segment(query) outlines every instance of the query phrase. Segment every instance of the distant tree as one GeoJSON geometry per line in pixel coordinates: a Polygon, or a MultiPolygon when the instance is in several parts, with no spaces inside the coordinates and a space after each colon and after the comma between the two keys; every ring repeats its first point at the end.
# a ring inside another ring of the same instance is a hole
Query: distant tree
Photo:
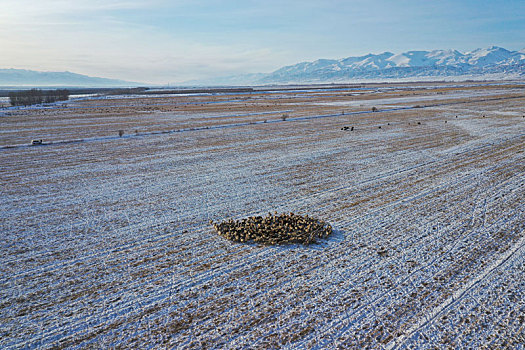
{"type": "Polygon", "coordinates": [[[70,91],[66,89],[58,89],[57,91],[56,89],[57,99],[59,101],[66,101],[69,99],[70,91]]]}
{"type": "Polygon", "coordinates": [[[14,92],[9,92],[8,96],[9,96],[10,103],[13,107],[14,106],[18,105],[18,97],[16,93],[14,92]]]}
{"type": "Polygon", "coordinates": [[[69,90],[65,89],[51,90],[43,91],[39,89],[32,89],[30,90],[18,91],[9,93],[10,102],[12,106],[27,106],[36,104],[47,103],[52,103],[58,101],[64,101],[69,99],[69,90]]]}
{"type": "Polygon", "coordinates": [[[9,95],[11,105],[15,106],[20,105],[29,105],[38,104],[43,102],[43,95],[41,90],[37,89],[33,89],[29,90],[14,92],[10,92],[9,95]]]}

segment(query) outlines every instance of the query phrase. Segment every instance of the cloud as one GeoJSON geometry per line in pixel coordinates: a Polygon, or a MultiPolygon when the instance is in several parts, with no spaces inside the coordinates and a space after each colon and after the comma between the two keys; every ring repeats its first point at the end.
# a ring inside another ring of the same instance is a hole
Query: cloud
{"type": "Polygon", "coordinates": [[[153,28],[130,28],[119,23],[109,23],[105,22],[104,26],[86,26],[81,30],[68,30],[69,26],[78,27],[79,23],[54,25],[50,28],[40,23],[38,31],[34,27],[27,31],[11,28],[7,38],[0,38],[0,44],[7,49],[0,57],[0,67],[34,69],[52,71],[70,70],[78,73],[150,83],[182,82],[187,80],[247,72],[272,70],[278,67],[283,55],[268,48],[248,48],[243,45],[233,45],[211,44],[183,38],[174,38],[171,33],[160,32],[153,28]],[[58,32],[55,26],[59,26],[64,29],[58,32]]]}
{"type": "MultiPolygon", "coordinates": [[[[5,49],[0,58],[0,67],[34,69],[52,71],[68,70],[85,74],[153,83],[178,82],[206,77],[257,71],[269,71],[277,68],[283,55],[267,47],[247,44],[247,40],[216,42],[210,38],[196,36],[189,32],[194,27],[184,28],[161,27],[142,21],[137,21],[133,14],[153,10],[152,2],[136,1],[68,1],[52,0],[46,3],[23,0],[7,0],[6,9],[1,16],[9,18],[10,23],[0,21],[0,46],[5,49]],[[18,11],[27,6],[27,11],[18,11]],[[14,11],[16,16],[10,16],[14,11]]],[[[155,6],[173,6],[162,1],[156,1],[155,6]]],[[[194,6],[189,3],[178,2],[176,6],[194,6]]],[[[156,12],[154,16],[163,16],[156,12]]]]}
{"type": "Polygon", "coordinates": [[[44,1],[26,0],[2,0],[2,17],[16,16],[18,14],[24,16],[28,14],[45,15],[59,13],[65,14],[80,11],[96,12],[101,11],[125,9],[132,9],[149,8],[153,5],[161,3],[158,1],[152,0],[148,1],[128,0],[48,0],[44,1]]]}

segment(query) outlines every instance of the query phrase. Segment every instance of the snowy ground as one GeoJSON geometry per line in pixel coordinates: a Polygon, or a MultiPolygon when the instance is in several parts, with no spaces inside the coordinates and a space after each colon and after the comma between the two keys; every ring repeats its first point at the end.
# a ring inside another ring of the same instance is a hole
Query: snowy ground
{"type": "Polygon", "coordinates": [[[126,347],[213,348],[377,348],[392,349],[475,348],[525,348],[525,92],[512,86],[496,88],[474,85],[452,88],[382,90],[373,86],[365,93],[349,90],[288,92],[96,100],[85,99],[50,108],[12,109],[0,110],[0,149],[2,197],[0,204],[0,348],[126,347]],[[232,243],[215,234],[208,221],[244,217],[273,211],[313,215],[332,224],[336,232],[327,240],[312,246],[270,247],[232,243]],[[425,108],[381,111],[383,105],[394,105],[407,96],[425,108]],[[30,139],[44,139],[45,146],[27,146],[30,139]],[[369,112],[372,99],[378,99],[379,112],[369,112]],[[355,126],[354,132],[340,130],[344,126],[355,126]]]}

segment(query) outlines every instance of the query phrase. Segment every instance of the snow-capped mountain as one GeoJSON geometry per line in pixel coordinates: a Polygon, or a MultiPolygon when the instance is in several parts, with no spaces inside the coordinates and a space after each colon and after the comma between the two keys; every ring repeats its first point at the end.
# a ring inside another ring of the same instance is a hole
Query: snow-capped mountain
{"type": "MultiPolygon", "coordinates": [[[[237,76],[235,81],[237,85],[242,85],[301,83],[341,82],[365,79],[371,80],[390,79],[425,78],[430,77],[441,78],[452,77],[480,78],[496,75],[501,78],[510,77],[525,77],[525,49],[518,51],[510,51],[500,47],[494,46],[486,49],[478,49],[464,53],[454,50],[412,51],[396,54],[387,52],[356,57],[349,57],[336,60],[326,59],[321,59],[311,62],[304,62],[281,68],[271,73],[258,75],[254,80],[255,75],[237,76]]],[[[206,81],[210,85],[221,82],[217,81],[206,81]]]]}
{"type": "Polygon", "coordinates": [[[387,52],[376,55],[372,54],[358,57],[352,57],[336,60],[329,60],[325,59],[312,62],[305,62],[290,66],[284,67],[264,77],[262,82],[312,82],[363,78],[367,79],[380,78],[400,78],[434,76],[440,77],[462,75],[475,75],[495,73],[516,73],[520,75],[525,75],[525,53],[516,51],[509,51],[503,48],[493,46],[487,49],[478,49],[465,53],[454,50],[410,51],[398,54],[387,52]]]}

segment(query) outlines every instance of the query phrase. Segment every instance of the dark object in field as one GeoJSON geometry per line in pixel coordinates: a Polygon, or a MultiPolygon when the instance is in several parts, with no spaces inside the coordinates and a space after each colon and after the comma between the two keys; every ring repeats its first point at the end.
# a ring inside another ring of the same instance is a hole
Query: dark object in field
{"type": "Polygon", "coordinates": [[[378,256],[379,255],[383,257],[388,256],[388,250],[385,248],[381,247],[378,251],[377,249],[378,256]]]}
{"type": "Polygon", "coordinates": [[[353,131],[354,129],[353,125],[352,127],[345,126],[342,128],[340,129],[346,131],[350,129],[350,131],[353,131]]]}
{"type": "Polygon", "coordinates": [[[332,229],[331,225],[323,221],[318,220],[308,216],[297,215],[292,213],[288,214],[273,214],[269,213],[267,217],[256,216],[236,221],[231,219],[220,223],[216,223],[210,221],[219,235],[236,242],[247,242],[251,241],[268,245],[296,243],[308,244],[315,243],[317,238],[326,238],[332,233],[332,229]]]}
{"type": "Polygon", "coordinates": [[[42,141],[43,142],[40,138],[39,140],[31,140],[31,145],[42,145],[42,141]]]}

